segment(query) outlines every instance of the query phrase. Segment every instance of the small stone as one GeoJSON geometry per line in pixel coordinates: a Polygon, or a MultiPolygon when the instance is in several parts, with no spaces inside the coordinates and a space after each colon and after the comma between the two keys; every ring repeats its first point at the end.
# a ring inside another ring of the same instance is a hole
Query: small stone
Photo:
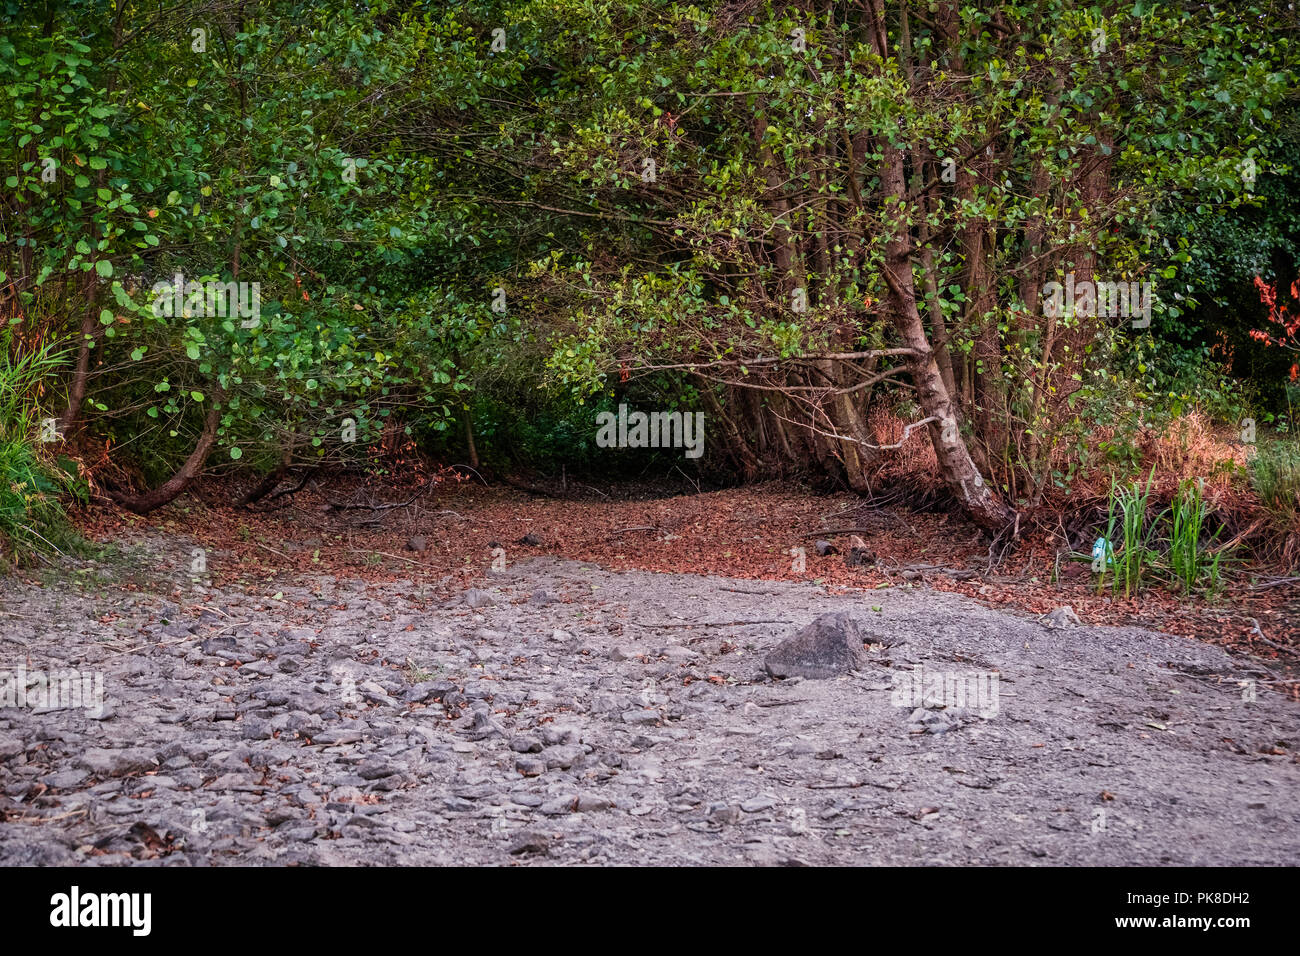
{"type": "Polygon", "coordinates": [[[547,834],[536,831],[525,831],[518,836],[512,844],[508,852],[512,855],[546,853],[551,843],[551,837],[547,834]]]}
{"type": "Polygon", "coordinates": [[[523,754],[528,753],[538,753],[542,751],[543,745],[541,741],[534,737],[522,736],[517,736],[509,741],[509,746],[512,751],[523,754]]]}
{"type": "Polygon", "coordinates": [[[299,819],[299,815],[291,808],[286,806],[274,808],[266,814],[265,820],[268,826],[273,827],[278,827],[284,823],[299,819]]]}
{"type": "Polygon", "coordinates": [[[466,735],[468,739],[477,741],[495,736],[505,736],[505,730],[493,716],[485,705],[478,705],[473,713],[471,726],[466,735]]]}
{"type": "Polygon", "coordinates": [[[625,723],[640,725],[651,725],[659,723],[660,719],[660,714],[655,710],[647,709],[645,710],[630,710],[623,712],[622,718],[625,723]]]}
{"type": "Polygon", "coordinates": [[[1076,627],[1081,626],[1082,622],[1071,606],[1063,606],[1055,609],[1039,618],[1040,623],[1049,628],[1055,629],[1076,627]]]}
{"type": "Polygon", "coordinates": [[[250,740],[272,739],[274,732],[270,721],[250,716],[243,719],[239,725],[242,738],[250,740]]]}
{"type": "Polygon", "coordinates": [[[105,702],[102,707],[84,712],[85,717],[89,720],[99,722],[107,721],[115,717],[117,713],[116,709],[112,704],[105,702]]]}
{"type": "Polygon", "coordinates": [[[586,754],[582,746],[572,745],[549,748],[543,755],[547,769],[557,769],[568,770],[586,754]]]}
{"type": "Polygon", "coordinates": [[[80,759],[79,765],[93,774],[102,778],[122,776],[154,768],[156,766],[152,752],[141,748],[128,748],[116,750],[94,748],[86,751],[80,759]]]}
{"type": "Polygon", "coordinates": [[[444,680],[422,682],[411,687],[405,694],[405,700],[414,703],[420,703],[430,700],[443,700],[446,695],[457,691],[457,685],[450,681],[444,680]]]}
{"type": "Polygon", "coordinates": [[[741,807],[723,802],[714,804],[709,808],[708,819],[719,824],[734,824],[740,821],[742,814],[741,807]]]}
{"type": "Polygon", "coordinates": [[[461,596],[460,603],[472,608],[480,608],[497,604],[496,598],[488,592],[480,589],[471,588],[465,591],[461,596]]]}
{"type": "Polygon", "coordinates": [[[525,777],[534,777],[539,776],[545,772],[546,768],[546,764],[541,758],[522,756],[516,759],[515,766],[516,771],[525,777]]]}
{"type": "Polygon", "coordinates": [[[358,683],[357,688],[363,698],[370,702],[380,704],[392,706],[398,703],[388,694],[387,690],[371,679],[358,683]]]}
{"type": "Polygon", "coordinates": [[[53,789],[58,790],[70,789],[77,786],[87,779],[88,775],[84,770],[65,770],[42,778],[42,782],[53,789]]]}
{"type": "Polygon", "coordinates": [[[543,743],[548,747],[574,743],[578,741],[578,733],[576,729],[569,726],[553,724],[548,724],[543,726],[541,730],[543,743]]]}
{"type": "Polygon", "coordinates": [[[374,780],[389,776],[397,772],[397,768],[391,766],[385,758],[376,755],[364,761],[357,769],[357,774],[366,780],[374,780]]]}
{"type": "Polygon", "coordinates": [[[339,745],[361,742],[363,736],[362,732],[357,730],[334,730],[332,731],[323,731],[311,739],[314,744],[339,745]]]}
{"type": "Polygon", "coordinates": [[[538,808],[539,812],[545,815],[552,816],[564,815],[573,812],[576,808],[577,798],[571,795],[554,799],[543,804],[538,808]]]}

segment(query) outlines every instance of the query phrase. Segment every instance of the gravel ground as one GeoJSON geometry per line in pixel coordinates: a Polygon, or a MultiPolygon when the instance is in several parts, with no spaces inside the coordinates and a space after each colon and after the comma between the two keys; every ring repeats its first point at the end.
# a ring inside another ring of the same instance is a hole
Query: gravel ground
{"type": "Polygon", "coordinates": [[[607,570],[575,562],[537,558],[508,567],[446,601],[423,585],[305,578],[257,594],[70,574],[38,586],[0,579],[0,692],[14,693],[19,665],[32,677],[76,669],[87,698],[0,708],[0,864],[170,865],[273,864],[1295,864],[1300,861],[1300,780],[1296,703],[1274,690],[1260,664],[1190,640],[1134,629],[1052,625],[916,586],[834,596],[813,585],[607,570]],[[842,610],[876,637],[855,669],[828,679],[772,679],[764,670],[764,655],[820,615],[842,610]],[[103,709],[92,691],[102,677],[103,709]]]}

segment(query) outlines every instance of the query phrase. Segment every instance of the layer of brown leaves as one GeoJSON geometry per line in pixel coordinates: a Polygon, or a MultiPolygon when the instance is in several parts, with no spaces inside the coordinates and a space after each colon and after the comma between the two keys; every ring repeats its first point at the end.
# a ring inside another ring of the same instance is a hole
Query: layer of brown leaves
{"type": "Polygon", "coordinates": [[[538,554],[596,562],[614,569],[721,575],[738,579],[816,581],[829,589],[869,591],[882,586],[923,586],[966,594],[984,603],[1041,614],[1068,603],[1086,623],[1140,626],[1240,647],[1261,658],[1289,663],[1271,643],[1300,649],[1300,587],[1288,585],[1261,591],[1248,591],[1243,580],[1216,604],[1151,588],[1130,599],[1097,593],[1087,564],[1058,555],[1061,540],[1034,530],[991,569],[988,539],[966,521],[948,514],[879,509],[851,495],[816,496],[791,485],[775,484],[653,500],[564,500],[539,498],[509,489],[464,483],[366,489],[341,481],[326,481],[297,493],[287,506],[265,513],[230,507],[239,490],[225,482],[206,482],[190,497],[145,519],[103,509],[82,514],[85,532],[104,541],[128,538],[144,533],[191,537],[210,552],[209,569],[214,583],[262,593],[282,575],[324,573],[372,581],[412,579],[446,595],[467,585],[489,570],[497,546],[510,564],[538,554]],[[878,558],[875,566],[849,568],[844,559],[850,532],[859,534],[878,558]],[[385,510],[339,510],[330,505],[360,500],[404,506],[385,510]],[[819,558],[813,544],[819,536],[833,541],[842,553],[819,558]],[[805,548],[806,570],[797,572],[791,548],[805,548]],[[978,572],[964,581],[951,575],[952,569],[978,572]]]}

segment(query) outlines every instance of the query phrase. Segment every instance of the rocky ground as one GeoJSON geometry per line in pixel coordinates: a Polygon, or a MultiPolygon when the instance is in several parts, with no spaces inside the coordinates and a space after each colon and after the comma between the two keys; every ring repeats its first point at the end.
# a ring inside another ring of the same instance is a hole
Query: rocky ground
{"type": "Polygon", "coordinates": [[[71,669],[103,677],[104,706],[0,708],[0,864],[904,864],[1295,864],[1300,861],[1300,767],[1296,755],[1298,710],[1263,664],[1193,640],[1129,628],[1091,627],[988,609],[962,596],[907,585],[833,596],[816,584],[606,570],[586,563],[531,557],[450,597],[413,582],[378,584],[303,575],[253,591],[195,586],[192,581],[132,580],[94,566],[44,582],[0,581],[0,679],[71,669]],[[842,673],[822,679],[771,677],[763,662],[776,647],[819,616],[847,611],[867,641],[842,673]],[[917,673],[995,679],[995,700],[910,699],[901,691],[917,673]]]}

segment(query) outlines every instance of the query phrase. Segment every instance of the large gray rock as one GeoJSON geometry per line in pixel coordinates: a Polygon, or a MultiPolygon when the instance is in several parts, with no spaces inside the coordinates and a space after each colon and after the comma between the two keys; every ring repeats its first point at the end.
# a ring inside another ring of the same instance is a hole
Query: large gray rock
{"type": "Polygon", "coordinates": [[[835,677],[864,666],[867,660],[864,644],[868,642],[882,642],[880,637],[868,631],[848,612],[822,614],[800,631],[777,646],[765,659],[765,668],[774,678],[801,677],[811,679],[822,679],[835,677]]]}

